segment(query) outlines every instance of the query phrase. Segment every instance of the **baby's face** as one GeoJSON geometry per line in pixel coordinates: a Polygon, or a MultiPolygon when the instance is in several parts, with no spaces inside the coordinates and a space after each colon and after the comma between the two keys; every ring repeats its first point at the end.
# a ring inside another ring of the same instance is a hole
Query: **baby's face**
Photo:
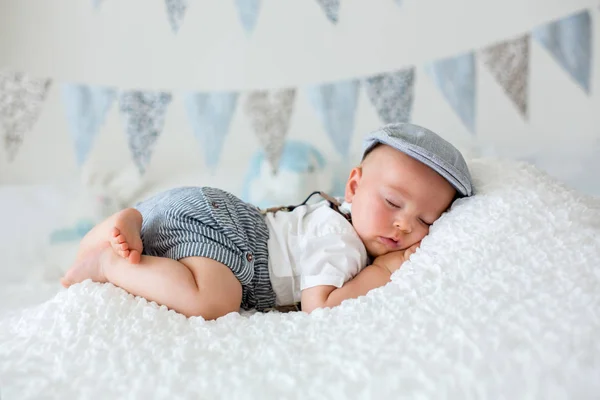
{"type": "Polygon", "coordinates": [[[360,166],[353,169],[346,185],[345,200],[352,204],[352,224],[365,245],[369,254],[374,257],[396,250],[406,249],[419,241],[428,234],[430,225],[449,207],[456,193],[454,188],[439,174],[424,164],[386,145],[380,145],[369,154],[360,166]]]}

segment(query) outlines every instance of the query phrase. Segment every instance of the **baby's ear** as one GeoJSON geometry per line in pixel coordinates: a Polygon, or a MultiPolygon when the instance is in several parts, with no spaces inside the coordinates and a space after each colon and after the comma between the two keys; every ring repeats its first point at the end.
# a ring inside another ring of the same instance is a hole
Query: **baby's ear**
{"type": "Polygon", "coordinates": [[[362,175],[362,168],[363,167],[359,166],[352,169],[349,176],[345,189],[345,194],[344,198],[346,202],[351,203],[354,197],[362,175]]]}

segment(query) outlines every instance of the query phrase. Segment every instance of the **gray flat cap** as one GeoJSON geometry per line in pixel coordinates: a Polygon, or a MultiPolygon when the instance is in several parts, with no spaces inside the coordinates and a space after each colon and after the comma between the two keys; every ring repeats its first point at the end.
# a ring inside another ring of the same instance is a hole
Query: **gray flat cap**
{"type": "Polygon", "coordinates": [[[380,143],[390,146],[404,153],[425,164],[437,172],[449,182],[458,192],[461,197],[467,197],[473,195],[472,179],[466,161],[458,149],[435,133],[423,127],[409,123],[395,123],[386,125],[366,136],[363,143],[363,156],[376,145],[380,143]]]}

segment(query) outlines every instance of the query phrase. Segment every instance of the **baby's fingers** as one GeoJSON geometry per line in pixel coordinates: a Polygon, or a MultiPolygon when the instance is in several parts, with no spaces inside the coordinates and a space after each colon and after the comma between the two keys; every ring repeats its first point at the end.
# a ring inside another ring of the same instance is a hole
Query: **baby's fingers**
{"type": "Polygon", "coordinates": [[[405,261],[409,259],[412,254],[416,252],[416,249],[420,246],[420,242],[418,242],[410,247],[405,251],[404,256],[405,261]]]}

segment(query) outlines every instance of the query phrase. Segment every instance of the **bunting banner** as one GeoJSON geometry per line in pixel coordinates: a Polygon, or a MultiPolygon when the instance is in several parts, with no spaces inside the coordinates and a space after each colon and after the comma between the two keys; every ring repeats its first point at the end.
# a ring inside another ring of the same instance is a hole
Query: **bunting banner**
{"type": "Polygon", "coordinates": [[[188,118],[196,137],[200,143],[205,157],[206,166],[212,171],[216,170],[226,136],[229,130],[230,121],[235,110],[238,94],[234,92],[217,92],[215,93],[188,93],[185,97],[185,101],[188,118]]]}
{"type": "Polygon", "coordinates": [[[253,31],[255,27],[260,9],[261,4],[261,0],[236,0],[236,5],[238,9],[239,18],[246,32],[249,33],[253,31]]]}
{"type": "Polygon", "coordinates": [[[103,123],[116,94],[113,88],[98,87],[76,84],[67,84],[62,85],[63,102],[66,110],[67,119],[75,147],[76,157],[79,166],[84,164],[91,149],[95,139],[103,123]]]}
{"type": "Polygon", "coordinates": [[[522,116],[527,117],[528,104],[529,54],[529,35],[523,35],[523,36],[494,45],[484,49],[478,55],[482,60],[507,95],[512,101],[522,116]]]}
{"type": "Polygon", "coordinates": [[[415,74],[415,67],[394,72],[375,75],[370,77],[365,80],[366,91],[369,98],[376,110],[380,118],[384,123],[401,122],[409,122],[412,111],[412,107],[414,94],[415,74]]]}
{"type": "Polygon", "coordinates": [[[9,161],[14,161],[17,153],[24,139],[26,132],[30,131],[38,117],[49,87],[51,83],[51,79],[45,79],[33,78],[23,73],[18,73],[0,70],[0,132],[3,138],[4,146],[9,161]]]}
{"type": "Polygon", "coordinates": [[[333,143],[337,151],[344,156],[348,156],[354,125],[354,117],[357,105],[359,83],[358,79],[348,81],[338,82],[312,87],[307,89],[308,95],[319,116],[326,131],[333,143]]]}
{"type": "MultiPolygon", "coordinates": [[[[190,93],[183,94],[189,124],[203,152],[207,168],[214,171],[217,167],[241,95],[245,97],[244,109],[266,160],[275,173],[280,167],[297,92],[304,88],[327,136],[338,154],[344,158],[349,155],[361,86],[382,123],[411,121],[415,96],[417,65],[405,68],[311,86],[272,90],[190,93]]],[[[528,33],[459,55],[432,61],[424,65],[423,69],[461,121],[472,133],[476,133],[476,106],[477,96],[475,58],[478,57],[515,107],[515,112],[528,119],[529,105],[530,43],[532,37],[547,50],[566,73],[589,94],[591,90],[592,35],[593,27],[589,11],[583,11],[533,29],[528,33]]],[[[62,97],[78,166],[86,162],[112,103],[117,97],[131,156],[140,173],[144,173],[150,161],[155,144],[163,129],[167,109],[172,99],[172,93],[146,91],[142,89],[122,91],[118,88],[62,83],[62,97]]],[[[14,160],[26,134],[34,127],[51,82],[51,78],[34,78],[20,72],[0,71],[0,131],[9,163],[14,160]]],[[[247,31],[254,29],[262,0],[235,0],[247,31]]],[[[187,6],[187,1],[166,1],[167,7],[178,27],[187,6]]],[[[339,2],[318,1],[337,20],[339,2]]]]}
{"type": "Polygon", "coordinates": [[[278,169],[279,161],[282,153],[290,121],[296,94],[296,89],[283,89],[270,92],[268,91],[256,91],[249,94],[247,100],[245,108],[257,137],[265,152],[268,161],[272,167],[275,173],[278,169]]]}
{"type": "Polygon", "coordinates": [[[176,33],[178,32],[183,21],[188,4],[188,0],[165,0],[166,9],[168,17],[169,22],[173,32],[176,33]]]}
{"type": "Polygon", "coordinates": [[[592,25],[590,12],[586,10],[581,12],[534,29],[533,33],[533,37],[538,41],[548,50],[561,66],[585,91],[588,95],[590,92],[590,77],[592,54],[592,25]]]}
{"type": "Polygon", "coordinates": [[[475,60],[473,52],[433,62],[425,66],[426,73],[430,76],[436,85],[467,128],[474,134],[475,128],[475,97],[476,93],[475,84],[475,60]]]}
{"type": "MultiPolygon", "coordinates": [[[[235,0],[241,24],[248,34],[254,30],[260,9],[262,0],[235,0]]],[[[181,25],[188,5],[188,0],[165,0],[167,9],[167,16],[173,32],[177,33],[181,25]]],[[[325,15],[329,21],[335,24],[338,22],[340,4],[340,0],[316,0],[322,9],[325,15]]],[[[93,7],[98,9],[104,0],[91,0],[93,7]]],[[[402,6],[404,0],[393,0],[398,6],[402,6]]]]}
{"type": "Polygon", "coordinates": [[[140,174],[144,174],[151,157],[152,152],[158,137],[162,131],[167,108],[171,101],[171,93],[161,92],[125,91],[120,96],[119,103],[120,111],[123,115],[129,148],[134,162],[138,168],[140,174]]]}
{"type": "Polygon", "coordinates": [[[339,0],[317,0],[318,4],[320,5],[324,12],[326,16],[332,23],[336,24],[338,21],[340,2],[339,0]]]}

